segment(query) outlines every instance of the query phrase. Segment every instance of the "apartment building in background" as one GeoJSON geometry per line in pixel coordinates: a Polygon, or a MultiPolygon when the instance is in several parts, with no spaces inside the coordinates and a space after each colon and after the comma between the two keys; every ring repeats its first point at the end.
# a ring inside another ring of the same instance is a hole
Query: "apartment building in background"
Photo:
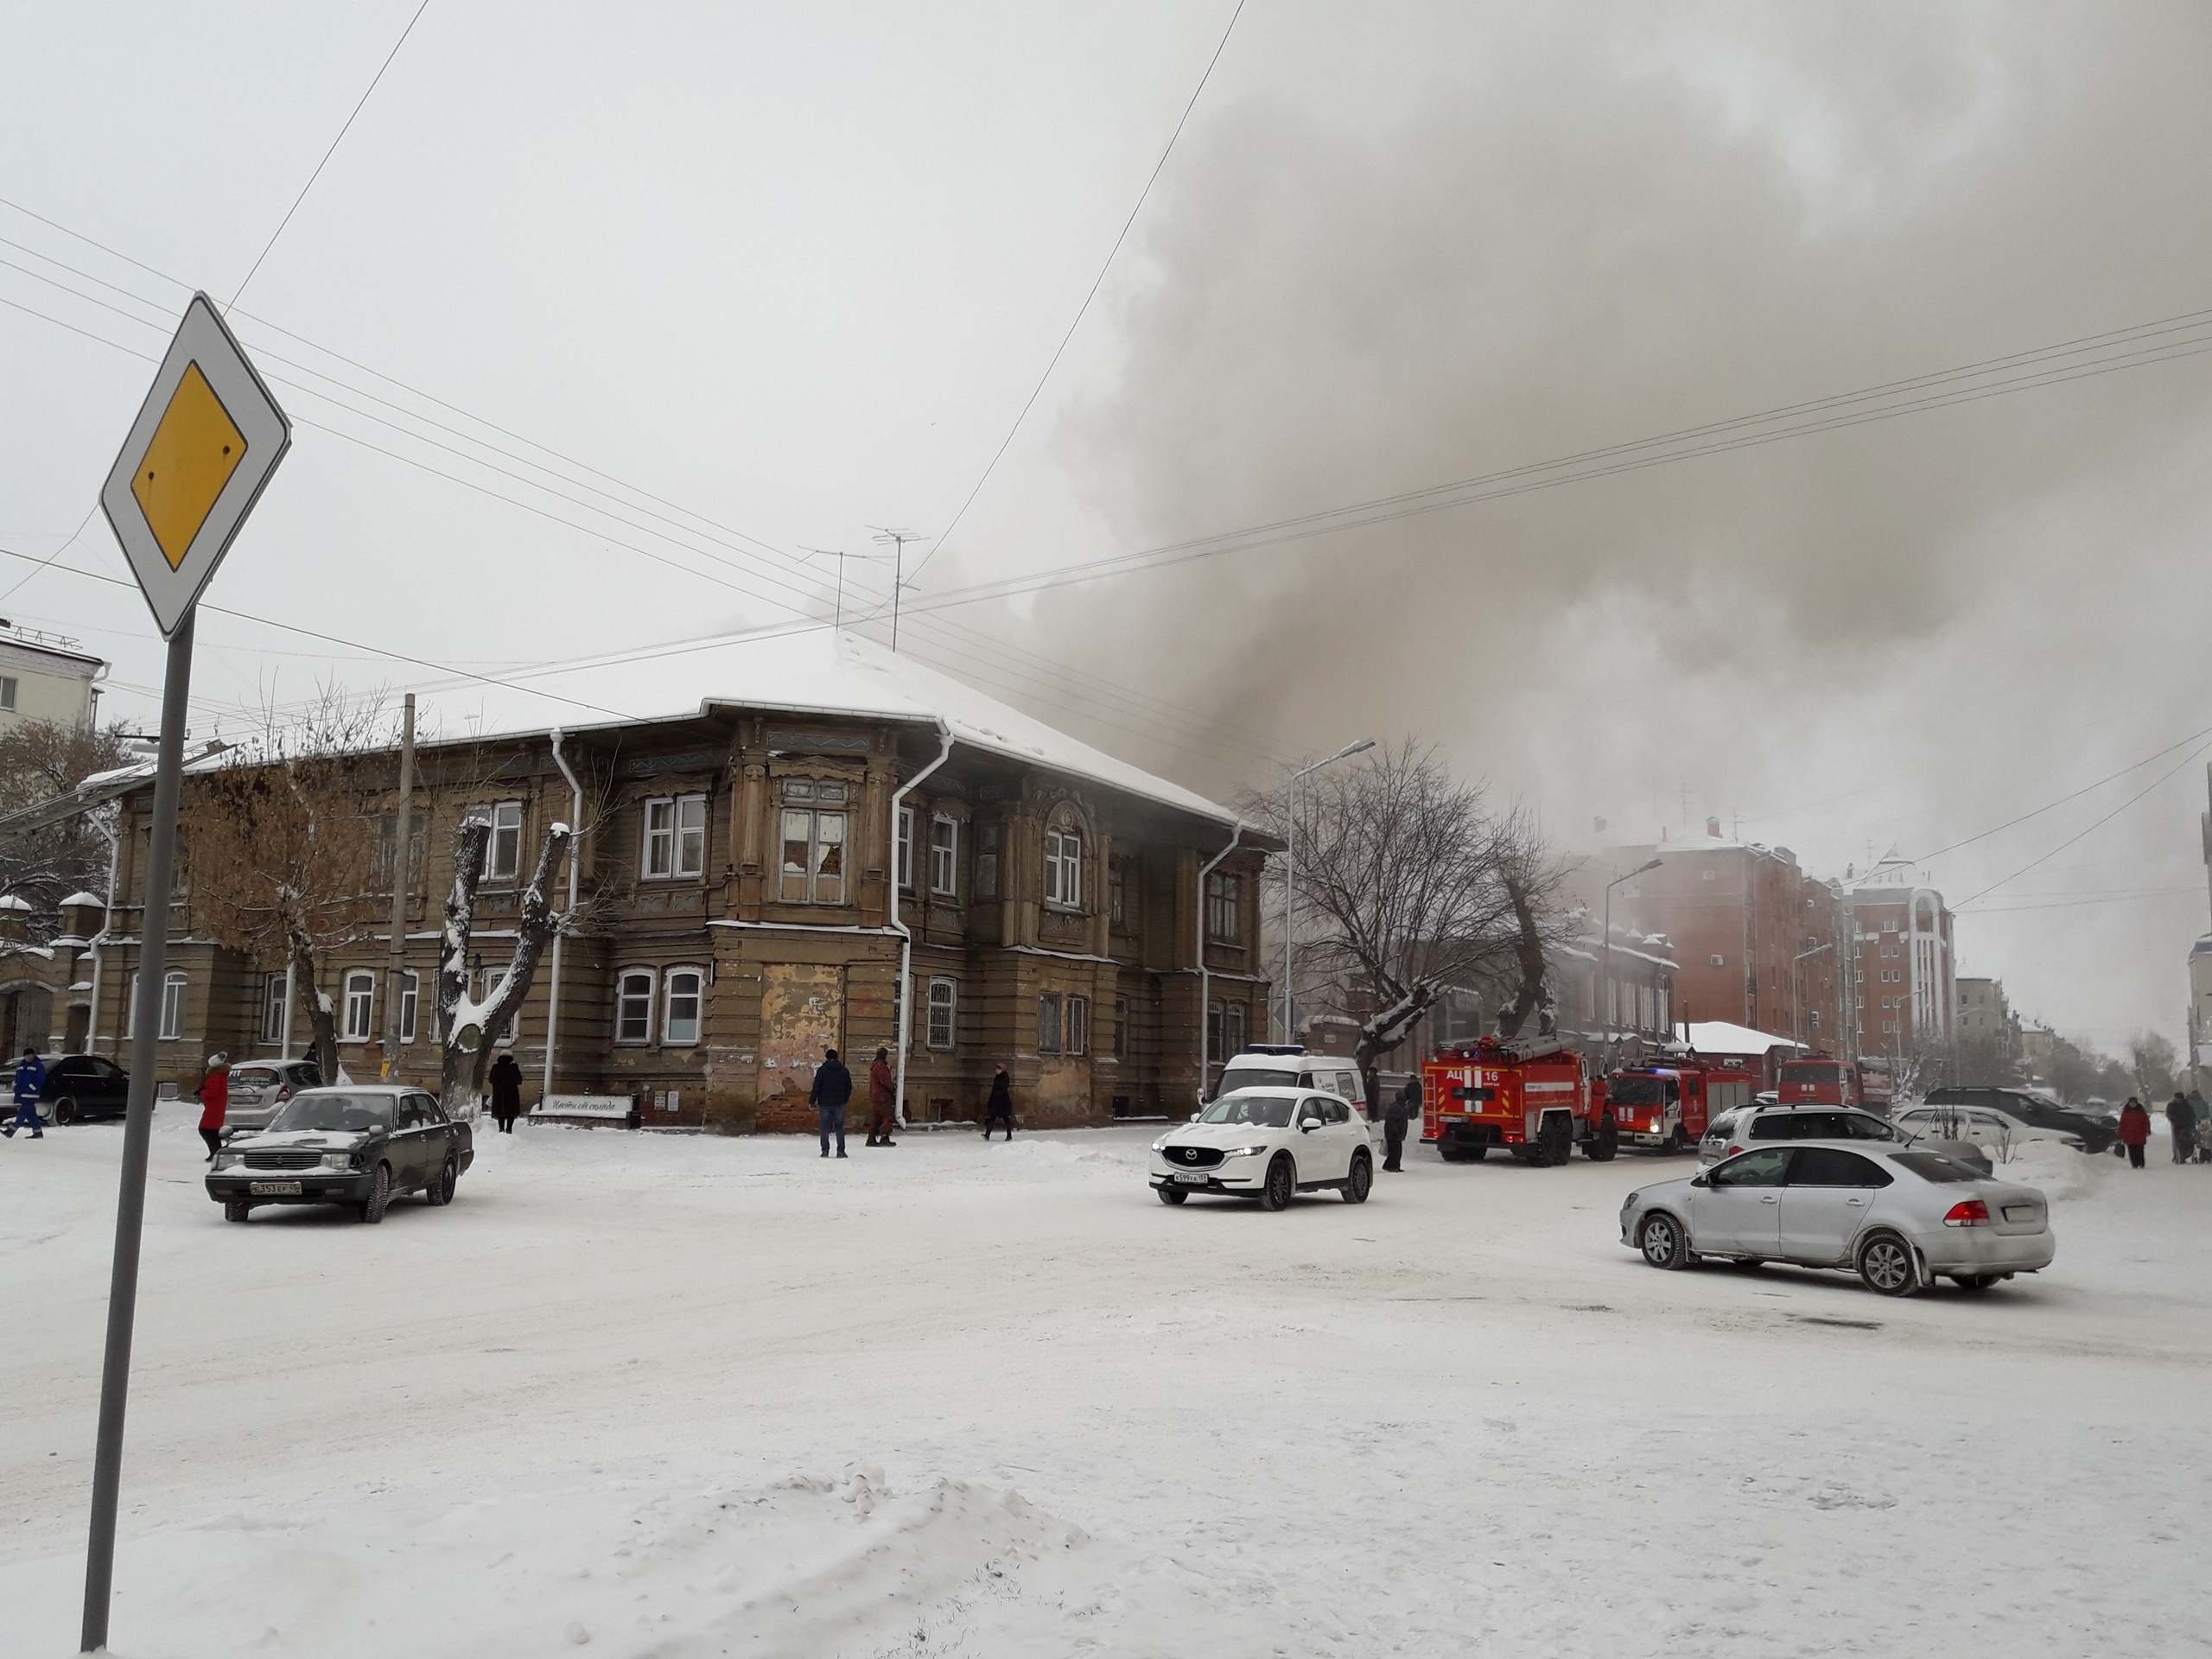
{"type": "Polygon", "coordinates": [[[81,650],[77,640],[30,628],[19,627],[0,618],[0,731],[26,721],[41,721],[67,727],[86,728],[97,723],[99,683],[109,667],[102,658],[81,650]]]}
{"type": "Polygon", "coordinates": [[[1894,1055],[1951,1040],[1958,1001],[1952,915],[1941,893],[1894,848],[1863,875],[1847,874],[1844,887],[1851,942],[1855,951],[1854,1016],[1859,1052],[1865,1056],[1894,1055]]]}

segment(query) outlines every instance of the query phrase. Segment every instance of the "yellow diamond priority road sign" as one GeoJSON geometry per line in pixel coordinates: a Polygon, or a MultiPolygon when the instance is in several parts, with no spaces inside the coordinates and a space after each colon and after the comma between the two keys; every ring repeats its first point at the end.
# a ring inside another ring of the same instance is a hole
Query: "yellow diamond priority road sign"
{"type": "Polygon", "coordinates": [[[101,503],[165,638],[173,634],[212,575],[291,442],[289,422],[205,294],[194,297],[102,493],[101,503]]]}

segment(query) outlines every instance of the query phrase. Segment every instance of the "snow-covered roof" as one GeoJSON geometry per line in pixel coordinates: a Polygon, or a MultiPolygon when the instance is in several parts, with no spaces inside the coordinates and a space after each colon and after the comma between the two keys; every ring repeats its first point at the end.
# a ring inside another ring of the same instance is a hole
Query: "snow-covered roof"
{"type": "Polygon", "coordinates": [[[1688,1022],[1683,1027],[1689,1046],[1704,1053],[1762,1053],[1777,1047],[1799,1049],[1804,1046],[1775,1034],[1725,1021],[1688,1022]]]}
{"type": "Polygon", "coordinates": [[[34,907],[29,902],[16,895],[0,895],[0,910],[27,912],[32,911],[34,907]]]}
{"type": "Polygon", "coordinates": [[[474,686],[444,705],[445,731],[458,739],[454,716],[464,716],[467,740],[533,734],[556,728],[577,732],[697,715],[726,705],[792,713],[928,721],[942,719],[959,743],[1077,776],[1226,824],[1235,820],[1232,810],[1058,731],[952,677],[853,633],[813,629],[719,636],[675,647],[659,646],[515,676],[511,685],[474,686]]]}
{"type": "Polygon", "coordinates": [[[93,906],[105,907],[105,901],[102,897],[86,891],[80,891],[60,900],[60,907],[84,906],[93,906]]]}

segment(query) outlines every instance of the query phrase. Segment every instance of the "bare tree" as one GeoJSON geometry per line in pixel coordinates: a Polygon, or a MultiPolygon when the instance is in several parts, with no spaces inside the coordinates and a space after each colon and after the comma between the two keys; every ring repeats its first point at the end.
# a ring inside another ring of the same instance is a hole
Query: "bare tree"
{"type": "Polygon", "coordinates": [[[380,848],[378,753],[396,743],[394,726],[379,697],[354,700],[327,688],[303,715],[289,718],[269,708],[257,736],[227,752],[217,770],[188,777],[178,830],[195,929],[262,962],[283,962],[293,973],[296,1003],[308,1022],[315,1060],[327,1080],[338,1076],[337,1030],[329,979],[336,955],[370,938],[390,917],[389,887],[398,865],[392,848],[380,848]]]}
{"type": "Polygon", "coordinates": [[[2175,1074],[2180,1058],[2174,1043],[2156,1031],[2143,1030],[2133,1034],[2128,1042],[2127,1071],[2137,1096],[2147,1106],[2156,1105],[2176,1091],[2175,1074]]]}
{"type": "Polygon", "coordinates": [[[491,826],[485,818],[471,813],[456,830],[454,883],[445,903],[436,982],[439,1037],[442,1047],[441,1098],[448,1115],[473,1118],[482,1095],[497,1033],[511,1024],[528,995],[544,948],[573,918],[552,910],[547,898],[548,888],[572,840],[571,828],[562,822],[550,825],[530,883],[523,892],[514,945],[505,976],[489,999],[480,1002],[470,996],[469,956],[477,893],[484,872],[491,826]]]}
{"type": "MultiPolygon", "coordinates": [[[[27,811],[67,795],[90,776],[124,766],[132,758],[120,733],[39,721],[23,721],[0,733],[0,817],[27,811]]],[[[111,843],[90,812],[55,821],[42,814],[44,821],[0,838],[0,892],[24,897],[41,913],[51,911],[62,898],[105,881],[111,843]]]]}
{"type": "MultiPolygon", "coordinates": [[[[1519,811],[1491,812],[1482,786],[1453,779],[1431,747],[1408,739],[1365,765],[1319,773],[1299,791],[1296,830],[1298,950],[1317,982],[1332,985],[1344,1007],[1364,1009],[1356,1054],[1372,1095],[1375,1063],[1400,1046],[1442,990],[1522,964],[1529,1007],[1548,1003],[1542,952],[1555,923],[1558,874],[1547,868],[1539,836],[1519,811]]],[[[1279,836],[1291,829],[1286,792],[1247,797],[1243,808],[1247,819],[1279,836]]]]}

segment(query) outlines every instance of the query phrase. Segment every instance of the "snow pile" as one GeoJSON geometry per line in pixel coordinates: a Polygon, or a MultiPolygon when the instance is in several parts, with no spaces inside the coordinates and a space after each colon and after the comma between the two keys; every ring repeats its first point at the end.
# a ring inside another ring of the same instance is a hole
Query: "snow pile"
{"type": "Polygon", "coordinates": [[[1993,1179],[2039,1188],[2052,1203],[2086,1198],[2096,1193],[2115,1171],[2123,1168],[2126,1161],[2107,1155],[2090,1156],[2055,1141],[2035,1140],[2016,1145],[2005,1161],[1996,1161],[1998,1154],[1992,1150],[1993,1179]]]}

